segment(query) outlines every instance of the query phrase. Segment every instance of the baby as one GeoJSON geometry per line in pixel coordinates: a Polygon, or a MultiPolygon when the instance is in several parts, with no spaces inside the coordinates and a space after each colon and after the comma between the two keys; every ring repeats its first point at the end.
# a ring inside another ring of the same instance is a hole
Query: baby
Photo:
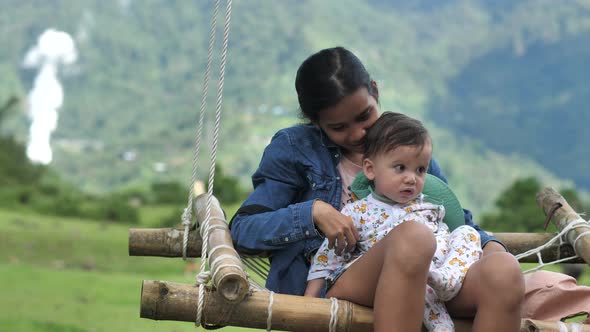
{"type": "Polygon", "coordinates": [[[371,128],[366,136],[363,165],[363,173],[370,182],[371,194],[364,198],[348,204],[341,210],[343,214],[351,217],[360,235],[356,248],[353,252],[338,256],[333,249],[329,248],[327,239],[319,248],[312,261],[308,277],[308,290],[311,283],[324,282],[329,289],[348,268],[376,243],[386,236],[393,228],[404,222],[419,222],[431,229],[436,238],[437,248],[432,260],[427,281],[424,317],[423,322],[429,331],[454,331],[453,323],[444,303],[455,297],[460,290],[466,273],[470,266],[480,258],[482,253],[479,234],[472,227],[463,225],[450,232],[448,227],[443,221],[445,211],[443,205],[436,198],[426,196],[422,193],[433,149],[431,138],[421,122],[399,113],[384,113],[371,128]]]}

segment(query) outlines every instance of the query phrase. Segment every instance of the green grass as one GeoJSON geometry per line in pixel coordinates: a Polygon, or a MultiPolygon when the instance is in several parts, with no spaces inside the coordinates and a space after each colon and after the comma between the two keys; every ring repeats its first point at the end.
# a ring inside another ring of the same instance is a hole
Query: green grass
{"type": "MultiPolygon", "coordinates": [[[[93,221],[44,216],[38,214],[0,210],[0,295],[0,331],[58,331],[62,332],[97,331],[195,331],[194,325],[187,322],[155,321],[139,318],[141,284],[143,280],[162,280],[192,284],[194,276],[184,276],[184,263],[180,258],[128,257],[128,231],[131,226],[93,221]]],[[[144,214],[152,217],[147,219],[142,218],[143,225],[131,227],[156,227],[159,216],[169,215],[170,210],[165,207],[144,209],[144,214]]],[[[244,328],[228,327],[220,330],[227,332],[255,331],[244,328]]],[[[579,283],[590,285],[590,274],[586,273],[579,283]]],[[[237,207],[227,207],[228,215],[232,215],[237,207]]],[[[547,269],[559,271],[559,267],[554,266],[547,269]]]]}
{"type": "MultiPolygon", "coordinates": [[[[139,318],[141,284],[144,279],[194,283],[194,276],[184,276],[184,264],[182,259],[150,257],[128,257],[128,226],[92,221],[42,216],[35,214],[19,213],[0,210],[0,293],[2,297],[0,304],[0,331],[64,331],[68,332],[91,331],[195,331],[194,324],[186,322],[155,321],[139,318]]],[[[243,328],[227,327],[219,331],[233,332],[253,330],[243,328]]]]}

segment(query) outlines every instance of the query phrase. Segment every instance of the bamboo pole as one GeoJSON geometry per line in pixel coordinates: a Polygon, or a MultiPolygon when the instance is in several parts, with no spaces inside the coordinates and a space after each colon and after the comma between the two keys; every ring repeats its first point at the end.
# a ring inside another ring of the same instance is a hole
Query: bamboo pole
{"type": "MultiPolygon", "coordinates": [[[[140,317],[156,320],[169,320],[194,322],[197,314],[198,287],[191,285],[159,281],[144,280],[142,288],[140,317]]],[[[299,331],[320,332],[329,330],[331,306],[330,299],[315,298],[280,294],[273,294],[271,326],[272,330],[283,331],[299,331]]],[[[204,307],[202,313],[202,323],[225,326],[236,326],[261,329],[267,329],[268,310],[270,297],[270,293],[266,291],[254,291],[241,302],[229,305],[213,290],[207,289],[205,293],[204,307]]],[[[373,316],[372,309],[342,300],[338,300],[338,306],[336,330],[343,332],[369,332],[373,330],[373,316]]],[[[468,320],[455,320],[456,331],[469,331],[472,323],[468,320]]]]}
{"type": "MultiPolygon", "coordinates": [[[[546,215],[549,213],[556,204],[561,204],[561,207],[556,209],[552,218],[553,222],[560,231],[562,230],[574,221],[583,220],[572,208],[560,194],[552,188],[545,188],[537,194],[536,200],[538,205],[542,208],[546,215]]],[[[567,242],[574,248],[576,252],[586,263],[590,264],[590,238],[586,232],[590,232],[590,225],[586,224],[577,226],[567,233],[565,237],[567,242]]]]}
{"type": "Polygon", "coordinates": [[[212,195],[210,201],[208,194],[202,194],[194,198],[193,205],[201,237],[203,238],[205,230],[204,222],[206,222],[207,214],[207,205],[210,204],[208,226],[209,226],[208,247],[209,264],[215,288],[221,293],[225,300],[232,303],[242,301],[249,291],[249,284],[246,273],[239,255],[234,248],[225,215],[218,200],[212,195]]]}
{"type": "MultiPolygon", "coordinates": [[[[194,322],[197,314],[198,286],[160,281],[144,280],[142,287],[140,317],[148,319],[181,321],[194,322]]],[[[331,304],[330,299],[325,299],[278,294],[273,294],[271,326],[272,330],[283,331],[299,331],[322,332],[329,331],[331,304]]],[[[235,326],[260,329],[267,329],[267,324],[269,301],[269,292],[263,291],[254,291],[241,302],[228,305],[214,290],[206,289],[205,294],[204,306],[202,310],[202,323],[223,326],[235,326]]],[[[338,306],[336,331],[343,332],[369,332],[373,330],[373,316],[372,309],[338,299],[338,306]]],[[[527,319],[522,319],[520,332],[560,332],[563,325],[555,321],[542,321],[527,319]]],[[[471,320],[454,319],[456,332],[471,331],[472,325],[471,320]]],[[[590,332],[590,326],[572,323],[567,323],[569,327],[579,328],[575,331],[590,332]]]]}
{"type": "MultiPolygon", "coordinates": [[[[159,229],[129,229],[129,254],[132,256],[151,256],[174,257],[182,257],[182,242],[184,230],[168,228],[163,228],[159,229]]],[[[556,234],[548,233],[491,233],[506,245],[510,253],[516,255],[540,246],[548,242],[556,234]]],[[[559,247],[559,244],[549,247],[542,251],[542,256],[545,261],[552,261],[561,258],[570,257],[575,254],[570,244],[565,243],[559,247]]],[[[187,256],[192,257],[200,257],[201,253],[201,238],[198,232],[190,232],[189,237],[189,243],[187,251],[187,256]]],[[[537,263],[537,258],[534,254],[520,260],[520,262],[527,263],[537,263]]],[[[578,258],[568,262],[575,263],[585,263],[582,259],[578,258]]]]}
{"type": "MultiPolygon", "coordinates": [[[[182,252],[184,229],[166,228],[144,229],[132,228],[129,231],[129,240],[128,244],[130,256],[149,256],[172,257],[182,257],[182,252]]],[[[201,252],[202,240],[200,234],[196,231],[189,232],[187,251],[187,257],[201,257],[201,252]]]]}

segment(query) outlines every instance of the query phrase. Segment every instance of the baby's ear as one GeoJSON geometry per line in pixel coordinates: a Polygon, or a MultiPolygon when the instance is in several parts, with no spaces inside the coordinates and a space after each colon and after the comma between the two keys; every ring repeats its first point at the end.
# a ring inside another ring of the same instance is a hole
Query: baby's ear
{"type": "Polygon", "coordinates": [[[365,158],[363,161],[363,171],[365,175],[369,181],[373,181],[375,177],[374,170],[374,164],[372,160],[368,158],[365,158]]]}

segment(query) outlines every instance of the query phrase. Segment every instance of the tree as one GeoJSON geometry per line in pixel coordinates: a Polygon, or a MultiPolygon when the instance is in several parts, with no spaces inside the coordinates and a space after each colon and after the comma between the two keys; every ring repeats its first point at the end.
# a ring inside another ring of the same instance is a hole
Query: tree
{"type": "MultiPolygon", "coordinates": [[[[497,212],[484,214],[482,218],[481,226],[485,229],[498,232],[543,232],[543,224],[546,217],[543,211],[537,206],[536,199],[536,194],[540,191],[541,186],[537,179],[533,177],[529,177],[517,180],[508,188],[502,192],[495,202],[497,212]]],[[[560,191],[562,195],[572,207],[576,211],[584,208],[584,204],[575,189],[571,188],[567,188],[560,191]]]]}

